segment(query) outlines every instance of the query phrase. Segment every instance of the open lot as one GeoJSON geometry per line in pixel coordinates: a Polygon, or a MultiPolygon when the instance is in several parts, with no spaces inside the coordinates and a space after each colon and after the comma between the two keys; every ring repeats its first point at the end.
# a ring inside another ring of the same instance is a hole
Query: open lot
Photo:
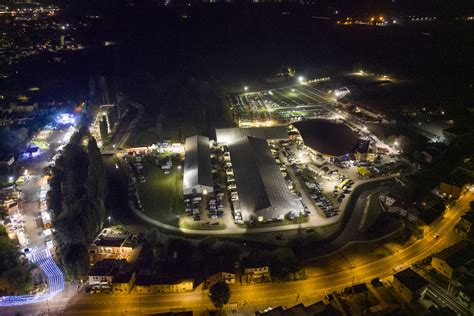
{"type": "Polygon", "coordinates": [[[177,226],[179,221],[177,216],[183,214],[184,208],[182,185],[183,173],[175,166],[171,169],[169,174],[165,174],[161,168],[146,160],[143,164],[143,172],[146,182],[144,183],[137,183],[137,188],[144,210],[145,214],[162,222],[177,226]]]}

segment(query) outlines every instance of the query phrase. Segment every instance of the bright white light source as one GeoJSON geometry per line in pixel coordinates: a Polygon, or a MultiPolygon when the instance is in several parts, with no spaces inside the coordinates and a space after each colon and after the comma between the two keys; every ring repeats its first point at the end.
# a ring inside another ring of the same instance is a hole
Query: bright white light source
{"type": "Polygon", "coordinates": [[[247,91],[248,91],[249,87],[248,89],[248,86],[244,86],[244,90],[247,91]]]}
{"type": "Polygon", "coordinates": [[[303,76],[299,76],[298,79],[299,83],[303,83],[305,80],[303,76]]]}

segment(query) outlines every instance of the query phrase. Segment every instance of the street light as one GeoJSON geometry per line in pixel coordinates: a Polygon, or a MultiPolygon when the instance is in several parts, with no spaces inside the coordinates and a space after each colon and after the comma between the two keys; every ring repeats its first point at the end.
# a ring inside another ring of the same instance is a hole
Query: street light
{"type": "Polygon", "coordinates": [[[248,91],[249,87],[248,89],[248,86],[244,86],[244,90],[247,91],[248,91]]]}
{"type": "Polygon", "coordinates": [[[303,83],[305,80],[303,76],[299,76],[298,79],[299,83],[303,83]]]}
{"type": "Polygon", "coordinates": [[[398,141],[394,141],[394,146],[398,146],[399,144],[399,142],[398,141]]]}

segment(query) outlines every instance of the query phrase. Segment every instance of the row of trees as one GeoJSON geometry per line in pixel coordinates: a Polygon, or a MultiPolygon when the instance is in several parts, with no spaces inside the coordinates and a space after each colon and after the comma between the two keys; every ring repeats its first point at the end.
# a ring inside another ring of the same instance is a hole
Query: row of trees
{"type": "Polygon", "coordinates": [[[87,129],[82,128],[72,136],[69,144],[64,147],[63,153],[54,166],[50,183],[51,187],[49,194],[49,205],[52,212],[55,231],[54,237],[58,248],[58,257],[67,277],[71,279],[79,279],[87,276],[89,264],[88,248],[94,238],[104,225],[105,215],[105,208],[104,203],[107,192],[106,174],[100,152],[95,139],[91,137],[87,129]]]}
{"type": "Polygon", "coordinates": [[[22,264],[19,259],[19,253],[13,241],[9,238],[4,226],[0,226],[0,272],[3,279],[8,282],[8,289],[15,294],[23,293],[30,290],[32,286],[32,280],[31,275],[27,267],[22,264]]]}

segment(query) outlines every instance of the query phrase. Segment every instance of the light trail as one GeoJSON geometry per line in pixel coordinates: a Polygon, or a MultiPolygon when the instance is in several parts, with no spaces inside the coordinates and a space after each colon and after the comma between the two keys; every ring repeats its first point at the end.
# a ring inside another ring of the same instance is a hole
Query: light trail
{"type": "Polygon", "coordinates": [[[47,282],[47,286],[48,288],[46,293],[31,295],[7,296],[0,297],[0,307],[5,307],[22,305],[34,303],[48,300],[64,290],[64,278],[63,274],[52,258],[49,249],[43,249],[28,255],[30,260],[39,266],[45,275],[47,282]]]}

